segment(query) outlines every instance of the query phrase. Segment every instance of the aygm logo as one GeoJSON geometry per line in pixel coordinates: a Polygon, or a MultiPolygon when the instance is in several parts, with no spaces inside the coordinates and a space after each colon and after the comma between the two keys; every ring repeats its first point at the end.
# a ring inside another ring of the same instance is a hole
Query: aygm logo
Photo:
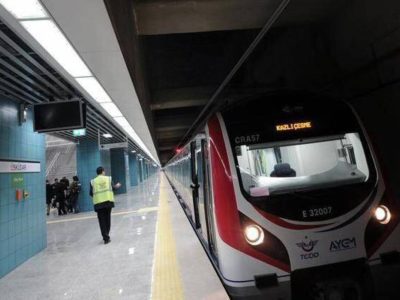
{"type": "MultiPolygon", "coordinates": [[[[318,242],[318,240],[310,240],[308,241],[303,241],[299,243],[295,244],[299,247],[306,253],[300,255],[300,256],[302,260],[307,259],[312,259],[318,257],[319,257],[319,252],[313,252],[314,248],[318,242]]],[[[304,238],[307,240],[307,236],[304,238]]]]}
{"type": "Polygon", "coordinates": [[[333,252],[351,249],[356,248],[356,241],[355,237],[351,238],[346,238],[344,239],[331,241],[330,247],[330,251],[333,252]]]}

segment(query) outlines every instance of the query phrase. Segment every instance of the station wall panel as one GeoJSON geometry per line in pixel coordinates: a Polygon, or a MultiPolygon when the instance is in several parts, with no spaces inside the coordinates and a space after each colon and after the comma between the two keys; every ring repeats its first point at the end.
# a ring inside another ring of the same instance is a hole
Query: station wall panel
{"type": "Polygon", "coordinates": [[[12,101],[1,97],[0,102],[0,159],[40,161],[42,173],[22,173],[23,182],[21,186],[30,194],[26,200],[16,201],[16,189],[12,184],[12,175],[7,173],[0,175],[0,278],[42,250],[47,246],[47,232],[45,212],[46,211],[45,182],[45,138],[43,134],[34,133],[33,128],[32,113],[29,109],[27,116],[27,121],[19,127],[18,114],[18,105],[12,101]]]}

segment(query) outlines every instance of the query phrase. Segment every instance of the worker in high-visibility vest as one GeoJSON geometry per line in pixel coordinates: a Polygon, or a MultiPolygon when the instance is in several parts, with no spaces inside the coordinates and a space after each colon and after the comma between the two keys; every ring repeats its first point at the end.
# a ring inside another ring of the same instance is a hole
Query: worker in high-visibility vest
{"type": "Polygon", "coordinates": [[[105,171],[103,167],[98,167],[96,171],[97,177],[91,180],[90,189],[90,195],[93,199],[94,209],[97,213],[98,218],[101,232],[104,242],[104,244],[108,244],[111,240],[109,235],[111,226],[111,211],[114,206],[114,195],[113,191],[121,186],[120,182],[114,185],[110,176],[105,176],[105,171]]]}

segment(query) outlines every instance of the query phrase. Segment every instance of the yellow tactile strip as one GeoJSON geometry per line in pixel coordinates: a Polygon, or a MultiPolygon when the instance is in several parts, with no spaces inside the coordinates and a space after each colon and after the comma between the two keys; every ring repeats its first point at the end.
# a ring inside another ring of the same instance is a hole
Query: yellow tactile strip
{"type": "MultiPolygon", "coordinates": [[[[141,208],[137,210],[123,211],[112,213],[112,216],[116,216],[129,214],[136,213],[140,214],[141,213],[146,213],[156,211],[158,210],[158,207],[144,207],[146,208],[141,208]]],[[[97,217],[97,215],[90,215],[88,216],[80,217],[76,217],[67,219],[63,219],[57,220],[47,221],[47,224],[51,224],[67,222],[78,221],[90,219],[96,219],[97,217]]]]}
{"type": "Polygon", "coordinates": [[[176,245],[172,227],[168,202],[167,184],[166,179],[162,176],[160,188],[160,196],[156,239],[155,250],[155,259],[153,273],[152,296],[152,300],[175,300],[184,299],[182,282],[176,252],[176,245]]]}

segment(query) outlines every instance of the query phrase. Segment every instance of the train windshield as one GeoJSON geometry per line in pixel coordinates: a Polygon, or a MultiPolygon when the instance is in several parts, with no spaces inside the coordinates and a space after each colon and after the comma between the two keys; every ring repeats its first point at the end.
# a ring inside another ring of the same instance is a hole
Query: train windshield
{"type": "Polygon", "coordinates": [[[329,188],[337,186],[364,182],[368,180],[369,172],[366,156],[358,133],[349,133],[342,135],[300,140],[282,141],[274,143],[267,143],[236,146],[236,155],[243,188],[251,197],[260,197],[306,190],[329,188]]]}

